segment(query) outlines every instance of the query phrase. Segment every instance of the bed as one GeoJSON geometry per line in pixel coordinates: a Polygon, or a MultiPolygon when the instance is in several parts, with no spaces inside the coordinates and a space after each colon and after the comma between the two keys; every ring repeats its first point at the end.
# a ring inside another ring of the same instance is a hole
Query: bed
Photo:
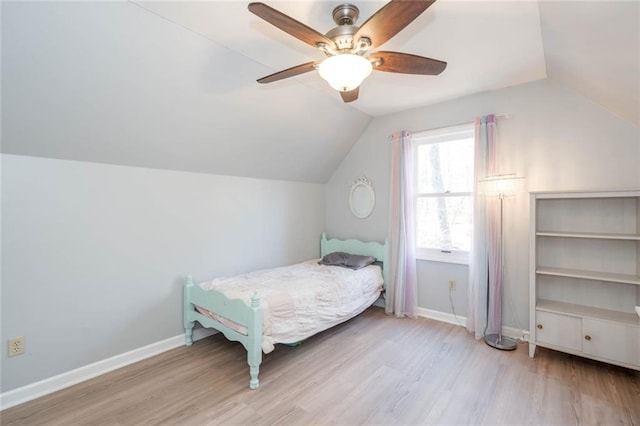
{"type": "Polygon", "coordinates": [[[250,376],[249,387],[255,390],[259,385],[258,375],[263,352],[268,353],[276,343],[293,344],[359,314],[376,301],[387,279],[388,243],[366,242],[353,239],[344,240],[330,239],[323,233],[321,239],[321,258],[336,252],[346,252],[354,255],[371,256],[378,260],[375,264],[356,270],[335,266],[318,265],[318,258],[287,267],[276,268],[195,284],[192,275],[185,276],[183,290],[185,341],[186,345],[193,345],[193,329],[196,321],[204,327],[219,330],[228,340],[240,342],[246,350],[250,376]],[[292,327],[285,314],[292,305],[295,310],[295,322],[302,327],[292,327]],[[355,289],[354,282],[363,282],[362,289],[355,289]],[[332,281],[324,281],[324,275],[329,275],[332,281]],[[305,309],[309,312],[306,319],[303,315],[305,309]],[[275,291],[274,284],[282,287],[275,291]],[[290,291],[298,287],[305,290],[290,291]]]}

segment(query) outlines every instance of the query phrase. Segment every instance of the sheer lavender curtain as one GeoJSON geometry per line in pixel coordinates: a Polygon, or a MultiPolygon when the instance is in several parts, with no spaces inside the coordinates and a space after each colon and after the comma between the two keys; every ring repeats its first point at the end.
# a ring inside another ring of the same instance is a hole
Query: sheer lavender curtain
{"type": "Polygon", "coordinates": [[[390,281],[386,287],[386,313],[395,315],[399,317],[416,317],[417,305],[417,280],[415,250],[414,191],[413,148],[411,138],[408,132],[404,131],[393,134],[391,138],[391,177],[389,233],[390,243],[390,265],[389,273],[390,281]]]}
{"type": "Polygon", "coordinates": [[[476,117],[475,122],[474,198],[473,213],[473,238],[470,255],[469,298],[469,314],[467,324],[467,329],[474,334],[476,338],[482,338],[486,332],[490,333],[497,332],[501,326],[501,312],[502,260],[499,254],[499,200],[486,198],[479,182],[488,176],[497,174],[497,159],[496,140],[497,132],[495,115],[489,115],[485,117],[476,117]]]}

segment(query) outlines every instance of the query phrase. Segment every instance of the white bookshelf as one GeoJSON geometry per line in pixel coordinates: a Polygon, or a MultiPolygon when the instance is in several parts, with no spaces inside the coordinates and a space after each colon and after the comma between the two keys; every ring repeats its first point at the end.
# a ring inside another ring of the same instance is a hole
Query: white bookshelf
{"type": "Polygon", "coordinates": [[[640,190],[625,191],[571,192],[531,192],[530,309],[530,356],[534,356],[537,345],[635,369],[640,371],[640,319],[634,308],[640,304],[640,190]]]}
{"type": "Polygon", "coordinates": [[[535,235],[540,236],[559,237],[574,238],[597,239],[620,240],[627,240],[636,241],[640,240],[640,234],[634,233],[622,234],[618,233],[607,233],[585,232],[576,232],[542,231],[537,231],[535,235]]]}
{"type": "Polygon", "coordinates": [[[634,313],[630,313],[593,307],[590,306],[574,304],[543,299],[539,299],[536,308],[538,311],[542,311],[573,316],[581,318],[587,318],[631,325],[637,325],[638,321],[638,316],[634,313]]]}
{"type": "Polygon", "coordinates": [[[625,283],[629,284],[640,285],[640,279],[637,275],[583,270],[577,269],[543,267],[536,268],[536,273],[540,275],[549,275],[554,276],[585,279],[590,280],[603,281],[615,283],[625,283]]]}

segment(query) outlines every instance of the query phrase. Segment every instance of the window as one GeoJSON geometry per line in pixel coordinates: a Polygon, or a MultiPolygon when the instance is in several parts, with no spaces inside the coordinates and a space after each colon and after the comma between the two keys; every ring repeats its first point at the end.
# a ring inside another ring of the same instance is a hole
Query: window
{"type": "Polygon", "coordinates": [[[474,124],[465,125],[412,134],[415,146],[416,212],[416,230],[417,258],[422,259],[456,263],[468,263],[472,234],[473,188],[474,184],[474,124]]]}

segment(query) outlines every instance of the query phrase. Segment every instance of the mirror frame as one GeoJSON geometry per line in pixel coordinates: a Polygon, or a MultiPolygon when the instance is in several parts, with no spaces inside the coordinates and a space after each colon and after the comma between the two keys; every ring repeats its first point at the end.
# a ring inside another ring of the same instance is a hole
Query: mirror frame
{"type": "Polygon", "coordinates": [[[349,206],[352,213],[356,218],[364,219],[371,215],[375,206],[375,192],[371,180],[364,175],[352,182],[349,198],[349,206]],[[358,208],[355,204],[355,195],[356,191],[361,191],[364,190],[369,199],[367,200],[368,204],[362,208],[358,208]]]}

